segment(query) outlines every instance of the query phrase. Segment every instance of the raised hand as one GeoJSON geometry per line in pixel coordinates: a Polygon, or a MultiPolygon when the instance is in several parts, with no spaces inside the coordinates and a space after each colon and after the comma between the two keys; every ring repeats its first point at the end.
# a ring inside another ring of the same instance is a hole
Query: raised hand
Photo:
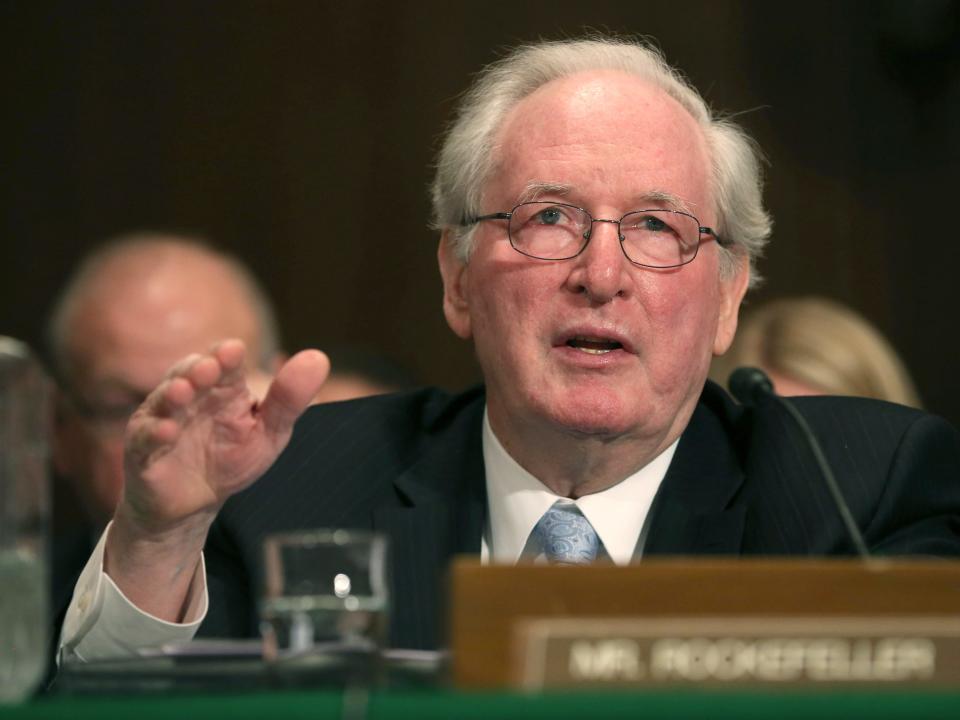
{"type": "Polygon", "coordinates": [[[309,350],[296,354],[279,371],[262,402],[258,403],[246,386],[243,369],[244,345],[238,340],[223,342],[206,355],[193,355],[179,362],[131,418],[127,431],[125,459],[125,486],[108,539],[105,569],[137,606],[171,620],[177,614],[211,522],[227,498],[253,483],[273,462],[288,442],[294,422],[310,403],[328,374],[329,362],[321,352],[309,350]],[[151,578],[163,578],[159,589],[151,578]]]}

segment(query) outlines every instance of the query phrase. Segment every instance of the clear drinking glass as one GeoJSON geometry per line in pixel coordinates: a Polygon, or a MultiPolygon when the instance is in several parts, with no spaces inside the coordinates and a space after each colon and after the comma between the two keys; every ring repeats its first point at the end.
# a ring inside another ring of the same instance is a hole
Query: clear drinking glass
{"type": "Polygon", "coordinates": [[[10,338],[0,337],[0,702],[15,702],[25,698],[38,686],[46,666],[50,621],[48,609],[48,572],[46,537],[49,501],[48,438],[48,382],[39,365],[24,344],[10,338]]]}
{"type": "Polygon", "coordinates": [[[386,638],[388,605],[386,571],[387,540],[378,533],[342,529],[287,533],[268,536],[264,542],[265,564],[265,584],[260,611],[265,658],[271,660],[303,654],[345,649],[375,651],[382,648],[386,638]]]}

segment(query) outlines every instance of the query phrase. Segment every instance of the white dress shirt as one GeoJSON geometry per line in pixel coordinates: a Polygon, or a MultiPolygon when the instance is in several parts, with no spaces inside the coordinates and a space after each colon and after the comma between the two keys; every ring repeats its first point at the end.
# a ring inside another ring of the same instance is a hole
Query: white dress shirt
{"type": "Polygon", "coordinates": [[[482,562],[515,564],[523,553],[533,529],[547,510],[558,501],[576,505],[597,532],[608,558],[618,565],[624,565],[639,557],[642,551],[643,531],[652,501],[665,475],[677,446],[677,440],[644,467],[611,488],[573,500],[556,495],[515,461],[503,447],[492,430],[486,411],[483,423],[483,451],[489,512],[481,548],[482,562]]]}
{"type": "Polygon", "coordinates": [[[168,622],[140,610],[123,593],[103,570],[105,541],[113,522],[106,528],[78,580],[62,627],[57,662],[67,659],[86,661],[98,659],[136,655],[141,648],[157,648],[164,644],[184,642],[192,639],[207,613],[208,597],[205,579],[205,565],[202,557],[189,587],[183,624],[168,622]]]}
{"type": "MultiPolygon", "coordinates": [[[[485,412],[482,433],[488,503],[488,518],[481,543],[482,562],[515,563],[522,554],[533,528],[548,508],[558,501],[576,504],[597,532],[608,557],[618,564],[626,564],[640,555],[644,525],[653,499],[676,449],[677,441],[638,472],[605,491],[571,500],[555,495],[509,456],[493,433],[485,412]]],[[[139,649],[186,641],[194,636],[207,613],[208,597],[202,558],[191,584],[183,623],[172,623],[143,612],[131,603],[103,570],[105,538],[110,530],[109,524],[78,580],[63,624],[58,659],[91,660],[101,658],[136,655],[139,649]]]]}

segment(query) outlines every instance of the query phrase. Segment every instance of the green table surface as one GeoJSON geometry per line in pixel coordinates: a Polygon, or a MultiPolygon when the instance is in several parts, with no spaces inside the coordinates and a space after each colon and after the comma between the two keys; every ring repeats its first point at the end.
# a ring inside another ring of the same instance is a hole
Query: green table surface
{"type": "Polygon", "coordinates": [[[119,697],[75,696],[42,697],[20,705],[0,705],[0,720],[83,719],[181,720],[187,718],[272,719],[373,718],[464,719],[517,718],[555,720],[566,718],[585,720],[596,718],[700,718],[749,720],[762,718],[815,720],[863,718],[878,720],[892,718],[960,720],[960,689],[945,691],[885,691],[781,692],[707,691],[575,693],[528,694],[499,692],[463,693],[448,691],[387,692],[289,691],[259,692],[225,695],[150,695],[119,697]]]}

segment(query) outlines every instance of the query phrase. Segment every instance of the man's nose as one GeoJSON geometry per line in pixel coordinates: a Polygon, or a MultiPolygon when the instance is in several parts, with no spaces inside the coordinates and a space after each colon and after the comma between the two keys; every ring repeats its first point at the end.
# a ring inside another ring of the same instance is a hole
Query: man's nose
{"type": "Polygon", "coordinates": [[[575,260],[575,266],[569,279],[573,290],[586,294],[594,302],[608,302],[614,298],[625,294],[629,277],[627,270],[629,261],[623,253],[619,232],[619,224],[616,220],[595,219],[588,230],[590,234],[588,242],[582,253],[575,260]]]}

